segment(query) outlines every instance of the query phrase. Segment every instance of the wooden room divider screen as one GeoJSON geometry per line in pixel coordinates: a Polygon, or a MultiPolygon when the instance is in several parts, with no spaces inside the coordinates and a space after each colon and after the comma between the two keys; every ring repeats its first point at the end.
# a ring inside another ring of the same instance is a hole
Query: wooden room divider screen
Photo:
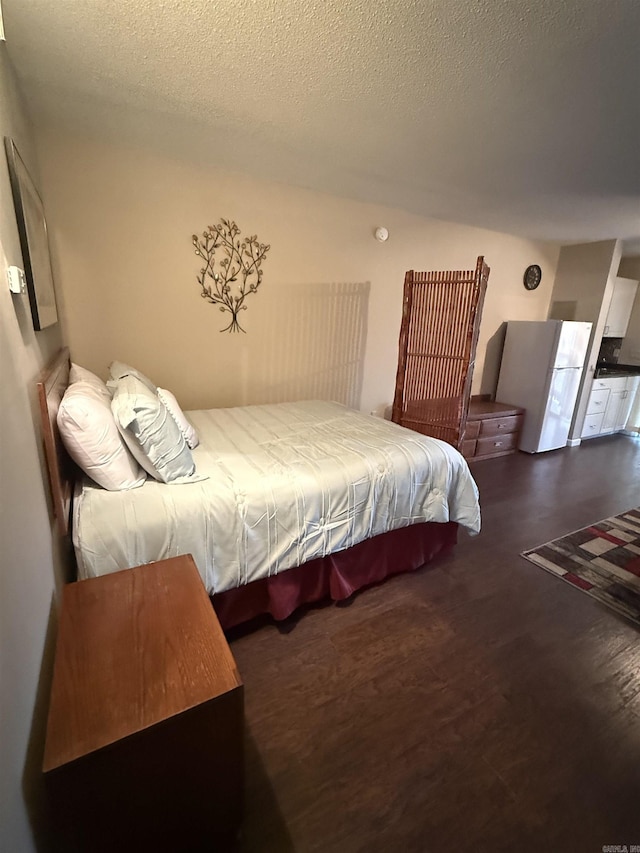
{"type": "Polygon", "coordinates": [[[392,420],[401,425],[445,441],[460,449],[465,429],[480,321],[489,273],[489,268],[480,255],[475,270],[463,271],[407,272],[405,277],[403,311],[399,343],[399,357],[392,420]]]}

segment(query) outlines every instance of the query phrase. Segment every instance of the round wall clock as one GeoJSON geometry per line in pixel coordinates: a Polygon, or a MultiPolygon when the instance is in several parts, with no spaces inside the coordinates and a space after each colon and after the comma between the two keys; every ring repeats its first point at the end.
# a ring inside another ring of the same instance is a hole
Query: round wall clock
{"type": "Polygon", "coordinates": [[[524,287],[528,290],[534,290],[539,286],[542,276],[541,266],[534,264],[526,268],[523,278],[524,287]]]}

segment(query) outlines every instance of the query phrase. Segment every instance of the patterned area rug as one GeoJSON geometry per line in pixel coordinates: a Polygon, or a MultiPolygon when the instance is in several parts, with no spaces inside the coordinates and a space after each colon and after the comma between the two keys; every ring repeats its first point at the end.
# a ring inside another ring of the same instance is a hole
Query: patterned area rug
{"type": "Polygon", "coordinates": [[[592,596],[640,625],[640,507],[607,519],[536,548],[522,553],[525,558],[592,596]]]}

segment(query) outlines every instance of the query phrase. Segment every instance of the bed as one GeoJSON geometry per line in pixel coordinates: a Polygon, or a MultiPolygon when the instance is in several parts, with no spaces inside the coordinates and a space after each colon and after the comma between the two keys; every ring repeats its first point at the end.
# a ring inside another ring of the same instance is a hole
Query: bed
{"type": "Polygon", "coordinates": [[[72,536],[80,580],[185,553],[191,553],[225,629],[265,612],[281,620],[302,604],[329,597],[339,601],[357,590],[393,574],[418,568],[455,544],[459,525],[476,534],[481,526],[477,489],[462,456],[452,446],[331,402],[312,401],[187,412],[187,418],[199,433],[200,445],[192,452],[201,481],[173,486],[148,479],[142,487],[120,492],[105,491],[72,467],[57,434],[55,414],[68,380],[69,354],[62,351],[39,386],[54,505],[63,534],[72,536]],[[69,497],[73,489],[72,513],[69,518],[69,497]]]}

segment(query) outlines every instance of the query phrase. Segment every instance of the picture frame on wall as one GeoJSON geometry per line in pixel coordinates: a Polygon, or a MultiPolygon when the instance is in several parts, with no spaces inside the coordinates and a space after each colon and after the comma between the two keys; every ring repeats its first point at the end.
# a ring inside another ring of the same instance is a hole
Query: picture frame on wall
{"type": "Polygon", "coordinates": [[[11,138],[5,136],[5,146],[14,205],[23,259],[25,275],[34,329],[39,331],[58,322],[58,317],[49,248],[46,222],[42,200],[21,157],[15,144],[11,138]]]}

